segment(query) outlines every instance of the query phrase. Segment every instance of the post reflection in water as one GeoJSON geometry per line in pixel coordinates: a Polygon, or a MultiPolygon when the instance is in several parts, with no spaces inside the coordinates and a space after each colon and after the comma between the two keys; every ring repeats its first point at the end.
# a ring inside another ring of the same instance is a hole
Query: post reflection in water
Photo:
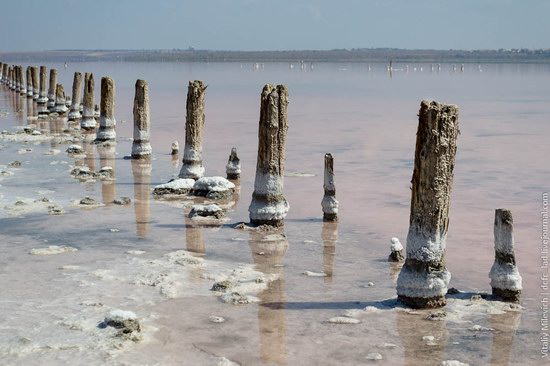
{"type": "Polygon", "coordinates": [[[517,330],[521,322],[521,314],[518,310],[511,312],[507,312],[506,314],[490,315],[489,320],[490,327],[496,330],[492,335],[493,339],[492,344],[491,361],[490,366],[496,366],[509,365],[511,356],[514,337],[517,330]]]}
{"type": "MultiPolygon", "coordinates": [[[[446,360],[445,355],[445,351],[449,337],[446,319],[436,321],[432,321],[423,319],[424,315],[412,314],[401,311],[396,311],[396,325],[397,331],[404,349],[404,365],[410,366],[427,365],[439,365],[446,360]],[[433,336],[435,339],[423,338],[427,336],[433,336]]],[[[433,310],[437,312],[443,310],[433,310]]]]}
{"type": "Polygon", "coordinates": [[[26,98],[26,107],[27,125],[32,124],[34,123],[35,111],[35,106],[32,98],[26,98]]]}
{"type": "MultiPolygon", "coordinates": [[[[65,125],[66,119],[65,117],[50,117],[49,122],[50,134],[54,135],[58,135],[62,133],[65,125]]],[[[51,148],[54,149],[58,149],[59,147],[59,143],[56,139],[52,139],[51,142],[51,148]]],[[[92,155],[93,157],[93,153],[92,151],[92,155]]]]}
{"type": "Polygon", "coordinates": [[[95,150],[95,144],[92,143],[95,138],[95,132],[91,131],[83,131],[82,147],[84,151],[85,156],[83,161],[76,164],[80,165],[84,165],[88,167],[92,171],[96,171],[95,150]]]}
{"type": "Polygon", "coordinates": [[[24,120],[25,114],[23,98],[17,93],[12,93],[13,95],[13,107],[14,113],[16,120],[16,122],[18,126],[22,126],[26,124],[24,120]]]}
{"type": "Polygon", "coordinates": [[[282,235],[263,235],[259,233],[250,232],[249,243],[256,269],[266,274],[275,274],[279,276],[278,279],[269,283],[268,288],[259,295],[260,303],[258,307],[258,317],[260,336],[260,357],[263,362],[271,364],[282,365],[287,365],[287,333],[286,316],[284,305],[286,301],[285,290],[284,269],[283,264],[284,260],[284,256],[288,248],[288,240],[282,235]],[[265,306],[261,304],[281,304],[281,306],[265,306]]]}
{"type": "Polygon", "coordinates": [[[112,167],[112,179],[104,179],[101,181],[102,191],[102,200],[103,204],[108,205],[112,204],[116,197],[116,187],[115,183],[116,171],[115,161],[116,155],[116,148],[114,145],[106,144],[98,144],[97,148],[100,161],[100,169],[106,167],[112,167]]]}
{"type": "Polygon", "coordinates": [[[134,183],[134,205],[136,224],[136,233],[139,238],[147,238],[149,227],[148,227],[150,219],[150,186],[152,166],[150,159],[143,159],[139,160],[131,160],[134,183]]]}
{"type": "Polygon", "coordinates": [[[202,228],[194,224],[193,220],[185,216],[185,229],[186,249],[187,251],[200,254],[205,254],[205,245],[203,235],[202,228]]]}
{"type": "Polygon", "coordinates": [[[325,283],[328,284],[332,283],[334,263],[335,254],[336,250],[336,246],[338,238],[338,223],[334,221],[324,221],[323,224],[321,236],[323,241],[323,257],[324,269],[323,271],[325,275],[324,280],[325,283]]]}

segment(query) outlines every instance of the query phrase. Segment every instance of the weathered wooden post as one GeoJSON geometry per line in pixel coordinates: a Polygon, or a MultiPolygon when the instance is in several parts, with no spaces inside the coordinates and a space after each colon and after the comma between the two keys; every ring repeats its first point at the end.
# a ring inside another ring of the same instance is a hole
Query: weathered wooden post
{"type": "Polygon", "coordinates": [[[80,105],[82,85],[82,74],[79,72],[75,72],[73,77],[72,94],[72,101],[68,118],[70,121],[74,121],[79,120],[82,116],[80,112],[80,105]]]}
{"type": "Polygon", "coordinates": [[[146,159],[150,158],[152,151],[150,140],[150,121],[149,104],[148,85],[145,80],[137,79],[135,86],[135,94],[133,111],[134,121],[134,126],[132,151],[131,155],[133,159],[146,159]]]}
{"type": "Polygon", "coordinates": [[[458,106],[422,101],[419,114],[419,123],[417,132],[414,168],[412,179],[412,195],[409,228],[406,245],[406,260],[398,278],[397,285],[398,299],[405,304],[414,308],[434,308],[444,306],[446,302],[445,297],[451,276],[445,265],[445,256],[446,238],[449,220],[449,211],[456,151],[459,132],[458,117],[458,106]]]}
{"type": "Polygon", "coordinates": [[[495,209],[494,232],[495,259],[489,275],[491,282],[493,296],[497,299],[509,302],[519,302],[522,288],[522,278],[517,268],[514,251],[513,222],[511,211],[506,209],[495,209]]]}
{"type": "Polygon", "coordinates": [[[226,175],[227,179],[232,180],[236,180],[240,179],[241,169],[240,159],[238,157],[237,152],[237,148],[233,147],[230,154],[228,161],[226,165],[226,175]]]}
{"type": "Polygon", "coordinates": [[[251,203],[249,207],[250,224],[257,225],[283,226],[285,217],[290,207],[283,194],[286,134],[288,127],[287,109],[288,103],[288,91],[286,86],[282,85],[274,86],[268,83],[262,90],[260,110],[258,154],[254,190],[251,203]]]}
{"type": "Polygon", "coordinates": [[[46,93],[46,85],[47,81],[46,80],[47,70],[46,66],[40,66],[39,85],[39,97],[37,101],[38,104],[46,104],[48,100],[46,93]]]}
{"type": "Polygon", "coordinates": [[[83,110],[82,114],[82,118],[80,122],[81,129],[88,130],[92,130],[96,128],[96,121],[94,113],[94,79],[92,73],[85,73],[84,82],[83,110]]]}
{"type": "Polygon", "coordinates": [[[3,80],[4,74],[4,68],[3,70],[4,63],[0,62],[0,83],[3,83],[4,79],[3,80]]]}
{"type": "Polygon", "coordinates": [[[205,118],[204,110],[205,106],[205,92],[206,88],[201,80],[189,81],[186,105],[186,117],[185,140],[184,152],[181,169],[179,174],[179,178],[198,179],[202,177],[205,169],[202,164],[202,141],[205,118]]]}
{"type": "Polygon", "coordinates": [[[48,110],[53,111],[53,110],[55,106],[55,97],[58,73],[57,69],[50,69],[49,87],[48,92],[48,100],[47,104],[48,110]]]}
{"type": "Polygon", "coordinates": [[[33,96],[32,74],[32,71],[31,66],[27,66],[26,71],[26,89],[27,91],[26,96],[30,98],[34,97],[33,96]]]}
{"type": "Polygon", "coordinates": [[[62,115],[66,113],[68,109],[65,104],[66,103],[65,99],[65,95],[64,88],[62,84],[57,84],[56,87],[56,98],[55,105],[53,111],[58,114],[62,115]]]}
{"type": "Polygon", "coordinates": [[[336,192],[334,180],[334,171],[333,167],[334,163],[333,157],[331,153],[326,153],[324,160],[324,195],[321,203],[323,212],[323,221],[337,221],[338,209],[339,202],[336,199],[336,192]]]}
{"type": "Polygon", "coordinates": [[[39,71],[38,67],[32,65],[31,70],[32,79],[33,91],[33,100],[38,100],[39,96],[40,81],[39,76],[39,71]]]}
{"type": "Polygon", "coordinates": [[[115,94],[115,84],[113,79],[109,77],[103,77],[101,81],[101,107],[99,127],[97,134],[96,140],[103,142],[107,141],[112,142],[116,142],[116,132],[115,130],[116,122],[114,114],[115,104],[114,96],[115,94]]]}

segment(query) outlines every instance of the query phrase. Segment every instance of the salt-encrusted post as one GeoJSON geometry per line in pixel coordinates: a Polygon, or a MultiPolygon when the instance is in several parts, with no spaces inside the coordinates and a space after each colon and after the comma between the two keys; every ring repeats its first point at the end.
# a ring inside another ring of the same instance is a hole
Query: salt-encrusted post
{"type": "Polygon", "coordinates": [[[26,96],[27,92],[25,76],[26,76],[23,71],[23,69],[21,65],[18,66],[19,80],[19,86],[20,95],[22,96],[26,96]]]}
{"type": "Polygon", "coordinates": [[[104,142],[106,141],[115,142],[116,140],[116,134],[115,130],[116,122],[114,114],[115,104],[114,98],[115,92],[115,84],[113,79],[109,77],[103,77],[101,81],[101,107],[99,127],[96,140],[104,142]]]}
{"type": "Polygon", "coordinates": [[[333,157],[331,153],[326,153],[324,159],[324,195],[321,203],[323,212],[323,221],[337,221],[338,209],[339,202],[336,199],[336,191],[334,181],[334,171],[333,167],[334,163],[333,157]]]}
{"type": "Polygon", "coordinates": [[[457,142],[459,133],[458,118],[458,106],[422,101],[419,113],[419,123],[417,133],[414,169],[412,179],[412,195],[409,228],[406,245],[406,260],[398,278],[397,285],[398,299],[405,304],[414,308],[434,308],[444,306],[446,302],[445,297],[451,276],[445,265],[445,255],[446,239],[449,221],[449,211],[457,142]]]}
{"type": "Polygon", "coordinates": [[[390,250],[390,254],[388,258],[388,261],[393,262],[400,262],[404,261],[403,251],[403,247],[400,241],[397,237],[392,237],[390,243],[391,241],[390,250]]]}
{"type": "Polygon", "coordinates": [[[74,75],[72,89],[72,102],[69,113],[68,118],[71,121],[79,120],[82,116],[80,112],[80,105],[82,85],[82,74],[79,72],[75,72],[74,75]]]}
{"type": "Polygon", "coordinates": [[[27,91],[26,95],[31,98],[33,97],[33,93],[32,76],[32,71],[31,66],[27,66],[26,73],[26,87],[27,91]]]}
{"type": "Polygon", "coordinates": [[[203,128],[205,120],[204,107],[205,109],[205,92],[206,88],[201,80],[189,81],[186,105],[186,117],[185,140],[184,153],[179,177],[197,180],[203,176],[205,170],[202,164],[202,146],[203,128]]]}
{"type": "Polygon", "coordinates": [[[145,80],[137,79],[135,86],[135,94],[133,111],[134,121],[134,126],[132,151],[131,155],[133,159],[146,159],[150,158],[152,151],[150,143],[150,123],[148,85],[145,80]]]}
{"type": "Polygon", "coordinates": [[[48,92],[48,99],[47,106],[50,111],[54,110],[55,105],[55,101],[56,89],[58,73],[57,69],[50,69],[49,87],[48,92]]]}
{"type": "Polygon", "coordinates": [[[56,87],[56,97],[55,106],[53,110],[55,112],[61,115],[65,114],[66,113],[68,109],[65,104],[66,103],[65,96],[64,88],[62,84],[57,84],[56,87]]]}
{"type": "Polygon", "coordinates": [[[94,113],[94,79],[92,73],[85,73],[84,84],[83,110],[82,117],[80,124],[81,128],[85,130],[92,130],[96,128],[96,121],[94,113]]]}
{"type": "Polygon", "coordinates": [[[288,91],[286,86],[282,85],[274,86],[268,83],[263,89],[261,96],[261,104],[260,109],[258,154],[254,190],[251,203],[249,207],[249,215],[251,224],[256,225],[282,226],[289,207],[288,203],[283,195],[286,133],[288,128],[287,110],[288,102],[288,91]]]}
{"type": "Polygon", "coordinates": [[[513,222],[511,211],[506,209],[495,209],[494,232],[495,259],[489,275],[491,282],[493,296],[498,299],[509,302],[519,302],[522,288],[522,278],[517,268],[516,264],[514,251],[513,222]]]}
{"type": "Polygon", "coordinates": [[[33,91],[33,100],[38,100],[39,96],[40,81],[39,76],[39,71],[38,67],[32,65],[31,70],[32,79],[33,91]]]}
{"type": "Polygon", "coordinates": [[[39,85],[39,97],[37,101],[38,104],[46,104],[48,100],[48,99],[46,95],[46,85],[47,81],[46,77],[47,73],[47,70],[46,66],[40,66],[39,85]]]}
{"type": "Polygon", "coordinates": [[[236,180],[240,179],[241,169],[240,159],[238,157],[237,152],[237,148],[233,147],[230,154],[227,165],[226,166],[226,173],[227,179],[232,180],[236,180]]]}
{"type": "Polygon", "coordinates": [[[0,62],[0,83],[3,83],[4,79],[3,80],[4,75],[3,70],[4,63],[0,62]]]}

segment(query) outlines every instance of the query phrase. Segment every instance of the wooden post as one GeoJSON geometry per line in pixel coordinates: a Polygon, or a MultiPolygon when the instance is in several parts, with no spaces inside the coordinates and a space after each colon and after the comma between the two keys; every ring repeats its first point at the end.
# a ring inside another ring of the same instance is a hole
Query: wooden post
{"type": "Polygon", "coordinates": [[[65,95],[64,88],[62,84],[57,84],[56,87],[56,97],[55,106],[53,110],[55,112],[61,115],[65,114],[68,110],[65,104],[66,103],[65,99],[65,95]]]}
{"type": "Polygon", "coordinates": [[[94,113],[94,79],[92,73],[85,73],[84,84],[83,110],[82,117],[80,124],[81,128],[85,130],[92,130],[96,128],[96,121],[94,113]]]}
{"type": "Polygon", "coordinates": [[[115,84],[113,79],[109,77],[103,77],[101,81],[101,106],[99,128],[97,134],[96,140],[103,142],[107,141],[114,142],[116,141],[116,132],[115,130],[116,122],[114,114],[115,105],[115,101],[114,97],[115,93],[115,84]]]}
{"type": "Polygon", "coordinates": [[[285,85],[274,86],[268,83],[263,89],[261,97],[259,128],[259,138],[257,162],[254,190],[251,203],[249,207],[249,215],[251,224],[256,225],[283,226],[285,217],[290,207],[283,194],[286,134],[288,127],[287,111],[288,101],[288,91],[285,85]]]}
{"type": "Polygon", "coordinates": [[[237,148],[233,147],[230,154],[227,165],[226,166],[226,173],[227,179],[232,180],[236,180],[240,179],[241,169],[240,159],[238,157],[237,152],[237,148]]]}
{"type": "Polygon", "coordinates": [[[39,97],[40,81],[39,75],[39,71],[38,67],[32,65],[31,70],[32,79],[33,91],[33,100],[37,101],[39,97]]]}
{"type": "Polygon", "coordinates": [[[73,77],[72,94],[72,101],[68,118],[70,121],[74,121],[79,120],[82,116],[80,112],[80,105],[82,85],[82,74],[79,72],[75,72],[73,77]]]}
{"type": "Polygon", "coordinates": [[[336,199],[336,191],[334,181],[334,171],[333,167],[334,161],[331,153],[326,153],[324,160],[324,195],[321,203],[323,212],[323,221],[337,221],[338,209],[339,202],[336,199]]]}
{"type": "Polygon", "coordinates": [[[493,296],[498,299],[509,302],[519,302],[522,288],[522,278],[517,268],[514,251],[513,222],[511,211],[506,209],[495,209],[494,232],[495,260],[489,275],[491,282],[493,296]]]}
{"type": "Polygon", "coordinates": [[[148,85],[146,81],[138,79],[135,85],[135,94],[133,111],[134,119],[134,138],[132,148],[132,153],[131,155],[133,159],[149,159],[153,151],[150,144],[150,123],[148,85]]]}
{"type": "Polygon", "coordinates": [[[48,90],[48,100],[47,104],[48,110],[53,111],[53,110],[55,106],[55,99],[58,73],[57,69],[50,69],[49,89],[48,90]]]}
{"type": "Polygon", "coordinates": [[[203,176],[205,170],[202,164],[202,146],[203,128],[205,120],[205,116],[204,112],[205,106],[205,91],[207,87],[203,85],[202,81],[197,80],[189,82],[186,106],[186,117],[185,140],[184,152],[181,169],[179,174],[179,178],[198,179],[203,176]]]}
{"type": "Polygon", "coordinates": [[[457,138],[459,134],[458,117],[458,106],[422,101],[419,116],[419,123],[417,132],[414,170],[412,180],[412,192],[409,228],[406,245],[406,260],[397,281],[397,294],[400,301],[414,308],[434,308],[444,306],[447,287],[451,276],[445,265],[445,251],[448,226],[450,201],[457,144],[457,138]]]}

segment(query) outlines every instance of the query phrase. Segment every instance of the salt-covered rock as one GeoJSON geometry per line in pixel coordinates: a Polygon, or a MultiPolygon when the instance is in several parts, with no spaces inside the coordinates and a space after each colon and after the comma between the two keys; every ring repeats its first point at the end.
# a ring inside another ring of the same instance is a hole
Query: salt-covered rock
{"type": "Polygon", "coordinates": [[[213,218],[218,219],[222,218],[225,214],[224,210],[216,204],[211,204],[207,205],[193,205],[189,214],[189,217],[192,218],[197,216],[202,217],[209,217],[213,218]]]}
{"type": "Polygon", "coordinates": [[[222,199],[230,197],[233,193],[235,188],[234,184],[225,178],[217,176],[215,177],[203,177],[199,179],[194,183],[193,190],[193,194],[199,196],[204,196],[208,198],[215,199],[222,199]]]}
{"type": "Polygon", "coordinates": [[[403,253],[403,247],[398,238],[396,237],[392,237],[391,240],[391,244],[390,248],[391,252],[388,258],[388,261],[393,262],[401,262],[405,260],[403,253]]]}
{"type": "Polygon", "coordinates": [[[46,248],[39,248],[31,249],[30,254],[33,255],[52,255],[66,253],[70,252],[74,252],[78,250],[77,248],[66,246],[60,246],[52,245],[54,246],[49,246],[46,248]]]}
{"type": "Polygon", "coordinates": [[[194,179],[177,178],[177,179],[172,180],[167,183],[155,186],[153,190],[153,195],[161,196],[162,195],[183,195],[187,194],[192,190],[195,183],[194,179]]]}
{"type": "Polygon", "coordinates": [[[84,152],[84,151],[83,147],[79,145],[74,144],[67,147],[66,151],[69,154],[83,154],[84,152]]]}

